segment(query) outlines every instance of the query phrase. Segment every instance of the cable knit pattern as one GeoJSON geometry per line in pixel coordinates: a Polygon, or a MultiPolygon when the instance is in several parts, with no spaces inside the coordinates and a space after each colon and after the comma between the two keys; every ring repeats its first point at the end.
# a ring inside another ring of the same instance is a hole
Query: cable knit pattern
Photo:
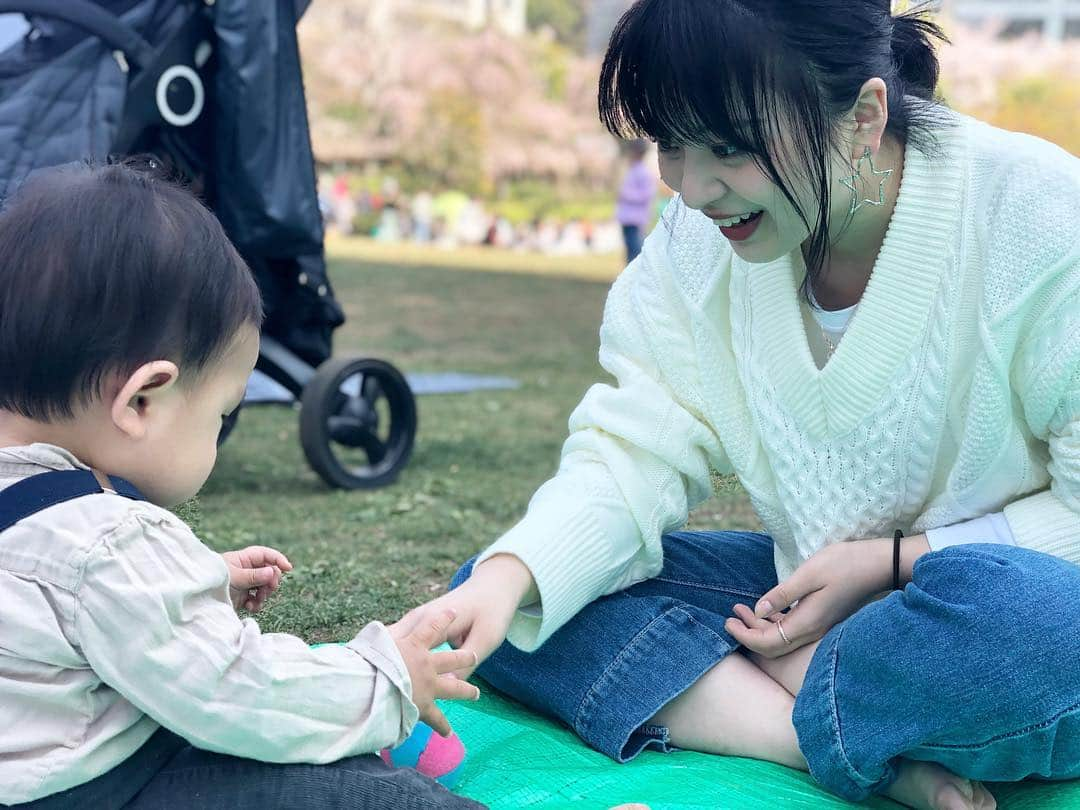
{"type": "Polygon", "coordinates": [[[1080,563],[1080,160],[1047,143],[957,116],[938,132],[940,148],[930,157],[909,146],[897,207],[865,293],[838,349],[822,370],[813,361],[799,308],[798,288],[805,270],[799,252],[756,266],[737,259],[713,222],[677,201],[610,292],[602,328],[600,361],[617,383],[594,386],[574,412],[558,475],[537,491],[523,520],[480,556],[514,553],[530,567],[541,593],[542,610],[518,614],[509,639],[523,649],[534,649],[589,601],[659,572],[662,534],[683,525],[691,509],[710,495],[716,475],[737,475],[776,546],[776,567],[781,579],[826,544],[940,527],[1002,510],[1018,544],[1080,563]]]}

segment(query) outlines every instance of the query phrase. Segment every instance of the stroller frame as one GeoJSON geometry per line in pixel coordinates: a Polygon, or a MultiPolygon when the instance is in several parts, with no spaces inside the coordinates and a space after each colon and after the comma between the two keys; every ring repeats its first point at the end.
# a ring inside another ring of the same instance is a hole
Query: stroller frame
{"type": "MultiPolygon", "coordinates": [[[[378,487],[393,482],[411,455],[417,424],[416,401],[403,375],[389,363],[372,358],[330,358],[315,367],[276,338],[263,334],[256,368],[288,390],[300,403],[300,439],[308,463],[331,486],[349,489],[378,487]],[[367,457],[363,465],[350,464],[339,455],[338,447],[358,449],[367,457]]],[[[150,128],[156,127],[168,160],[194,181],[199,175],[200,158],[178,134],[200,123],[208,95],[199,71],[208,67],[214,51],[212,16],[215,0],[190,0],[193,12],[170,41],[157,48],[108,10],[88,0],[0,0],[0,13],[17,13],[55,19],[74,25],[107,44],[128,82],[123,119],[110,151],[116,155],[130,152],[150,128]],[[176,109],[176,98],[189,101],[187,109],[176,109]]],[[[236,422],[238,411],[224,424],[219,443],[224,441],[236,422]]],[[[297,20],[311,0],[294,0],[297,20]]],[[[300,273],[300,284],[306,284],[306,274],[300,273]]],[[[71,155],[73,161],[87,155],[71,155]]]]}

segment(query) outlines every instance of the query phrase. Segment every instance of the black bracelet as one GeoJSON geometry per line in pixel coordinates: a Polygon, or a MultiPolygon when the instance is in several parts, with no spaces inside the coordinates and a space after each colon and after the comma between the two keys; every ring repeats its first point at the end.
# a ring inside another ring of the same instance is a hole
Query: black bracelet
{"type": "Polygon", "coordinates": [[[902,590],[900,579],[900,542],[904,535],[902,531],[898,529],[894,532],[893,561],[893,590],[902,590]]]}

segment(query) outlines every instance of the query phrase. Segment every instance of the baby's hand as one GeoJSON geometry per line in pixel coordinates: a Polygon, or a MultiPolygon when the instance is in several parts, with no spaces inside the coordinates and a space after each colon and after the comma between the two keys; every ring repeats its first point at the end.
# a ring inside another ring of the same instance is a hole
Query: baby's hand
{"type": "Polygon", "coordinates": [[[473,651],[457,650],[431,653],[431,648],[445,643],[448,629],[455,617],[454,611],[447,610],[438,614],[429,622],[419,624],[407,632],[400,626],[388,628],[407,667],[412,684],[412,699],[419,710],[421,719],[444,737],[450,736],[451,728],[445,716],[435,703],[435,699],[461,699],[478,700],[480,693],[477,687],[455,677],[452,673],[456,670],[471,669],[477,665],[476,655],[473,651]]]}
{"type": "Polygon", "coordinates": [[[274,592],[280,585],[282,574],[291,570],[293,566],[282,553],[264,546],[250,546],[244,549],[221,553],[228,566],[230,582],[230,596],[234,607],[238,610],[242,607],[253,613],[259,611],[270,594],[274,592]]]}

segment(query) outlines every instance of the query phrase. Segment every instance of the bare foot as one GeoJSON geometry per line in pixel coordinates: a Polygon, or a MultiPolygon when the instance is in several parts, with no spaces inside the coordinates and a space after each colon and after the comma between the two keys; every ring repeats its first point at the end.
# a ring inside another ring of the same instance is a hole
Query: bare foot
{"type": "Polygon", "coordinates": [[[610,810],[650,810],[649,806],[647,805],[636,803],[625,804],[610,808],[610,810]]]}
{"type": "Polygon", "coordinates": [[[994,810],[997,806],[996,800],[984,785],[956,775],[938,764],[912,760],[903,760],[899,770],[899,776],[886,793],[889,798],[915,810],[994,810]]]}

